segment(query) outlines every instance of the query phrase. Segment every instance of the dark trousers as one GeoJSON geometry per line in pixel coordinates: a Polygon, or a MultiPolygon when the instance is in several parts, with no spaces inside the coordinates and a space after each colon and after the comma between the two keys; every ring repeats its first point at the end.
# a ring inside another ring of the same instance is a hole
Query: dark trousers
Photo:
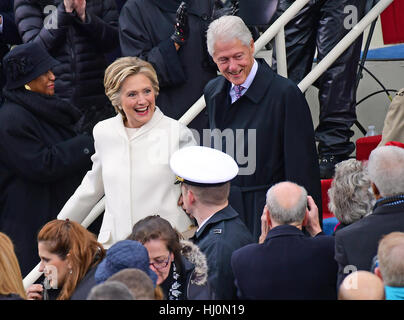
{"type": "MultiPolygon", "coordinates": [[[[285,32],[288,67],[288,77],[297,84],[311,71],[316,48],[318,61],[322,60],[351,29],[352,25],[350,6],[355,6],[358,20],[362,17],[366,0],[311,0],[285,27],[285,32]]],[[[328,155],[349,156],[354,150],[356,146],[350,140],[354,133],[351,129],[356,120],[356,79],[362,41],[361,36],[341,55],[317,81],[314,85],[319,89],[319,101],[320,107],[319,124],[315,131],[315,137],[318,142],[318,152],[320,157],[328,155]]],[[[281,15],[295,1],[291,0],[280,0],[277,15],[281,15]]]]}

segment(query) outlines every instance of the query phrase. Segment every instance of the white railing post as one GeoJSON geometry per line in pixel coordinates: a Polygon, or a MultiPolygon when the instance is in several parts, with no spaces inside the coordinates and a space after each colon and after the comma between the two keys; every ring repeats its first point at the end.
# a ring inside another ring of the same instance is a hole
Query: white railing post
{"type": "Polygon", "coordinates": [[[282,76],[286,78],[288,77],[287,58],[286,49],[285,36],[284,27],[282,27],[279,31],[275,38],[276,55],[276,59],[277,73],[282,76]]]}

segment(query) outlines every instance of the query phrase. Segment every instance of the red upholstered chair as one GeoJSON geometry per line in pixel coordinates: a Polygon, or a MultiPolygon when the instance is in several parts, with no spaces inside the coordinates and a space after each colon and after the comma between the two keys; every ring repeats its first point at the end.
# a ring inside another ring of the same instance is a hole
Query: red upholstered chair
{"type": "Polygon", "coordinates": [[[328,208],[329,199],[328,194],[328,190],[331,186],[332,179],[322,179],[321,182],[322,202],[323,216],[323,220],[332,217],[334,217],[334,215],[328,208]]]}
{"type": "Polygon", "coordinates": [[[362,161],[368,160],[370,155],[371,151],[377,147],[380,142],[382,138],[382,136],[381,135],[378,135],[374,136],[364,137],[357,139],[356,144],[356,159],[362,161]]]}

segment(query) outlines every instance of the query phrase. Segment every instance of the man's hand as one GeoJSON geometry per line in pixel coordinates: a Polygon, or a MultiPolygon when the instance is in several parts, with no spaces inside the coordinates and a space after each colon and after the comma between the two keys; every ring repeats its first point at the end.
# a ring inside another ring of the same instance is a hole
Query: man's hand
{"type": "Polygon", "coordinates": [[[72,12],[74,8],[74,2],[76,1],[72,0],[64,0],[65,11],[69,13],[73,13],[72,12]]]}
{"type": "Polygon", "coordinates": [[[305,227],[312,237],[316,236],[316,235],[322,231],[319,221],[318,208],[313,199],[311,196],[307,196],[308,210],[309,211],[308,216],[305,227]]]}
{"type": "Polygon", "coordinates": [[[173,34],[171,37],[172,40],[179,45],[183,45],[186,41],[188,36],[188,17],[186,3],[182,2],[178,8],[177,10],[176,17],[176,22],[174,27],[175,29],[173,34]]]}
{"type": "Polygon", "coordinates": [[[83,22],[85,22],[86,16],[86,0],[75,0],[75,6],[74,8],[77,14],[82,21],[83,22]]]}

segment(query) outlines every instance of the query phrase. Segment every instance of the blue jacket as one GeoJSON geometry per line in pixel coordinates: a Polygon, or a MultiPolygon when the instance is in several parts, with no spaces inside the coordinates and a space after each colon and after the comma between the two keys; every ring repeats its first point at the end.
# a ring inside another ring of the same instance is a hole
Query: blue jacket
{"type": "Polygon", "coordinates": [[[208,281],[213,288],[216,295],[216,299],[236,299],[236,288],[234,284],[234,277],[230,267],[230,261],[233,251],[253,242],[252,236],[244,224],[240,219],[237,212],[230,206],[228,206],[223,209],[215,213],[202,227],[194,236],[191,240],[197,245],[206,256],[208,265],[208,281]]]}
{"type": "Polygon", "coordinates": [[[264,244],[251,244],[234,252],[231,262],[232,269],[236,280],[238,291],[238,296],[243,299],[268,300],[276,299],[285,300],[295,299],[300,300],[320,300],[324,299],[331,300],[337,299],[336,281],[338,268],[334,256],[334,240],[333,236],[320,235],[309,237],[296,227],[289,225],[281,225],[270,230],[264,244]]]}

